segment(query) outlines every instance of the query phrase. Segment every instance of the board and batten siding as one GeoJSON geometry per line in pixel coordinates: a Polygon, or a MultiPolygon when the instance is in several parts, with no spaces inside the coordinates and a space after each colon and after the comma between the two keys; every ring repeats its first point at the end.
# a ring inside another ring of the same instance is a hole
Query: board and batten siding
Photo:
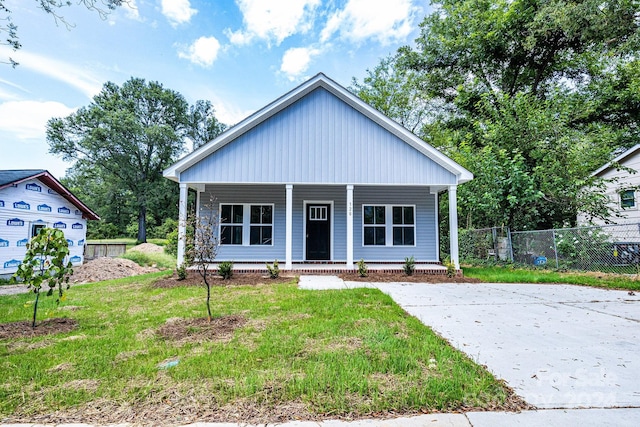
{"type": "Polygon", "coordinates": [[[354,187],[354,259],[358,260],[362,258],[368,262],[375,261],[387,261],[402,262],[404,258],[413,256],[416,261],[427,262],[438,261],[438,242],[436,210],[437,195],[431,194],[428,187],[365,187],[354,187]],[[415,246],[363,246],[363,205],[415,205],[415,246]]]}
{"type": "Polygon", "coordinates": [[[82,218],[82,213],[74,205],[38,180],[32,179],[0,190],[0,275],[11,274],[15,272],[26,254],[26,244],[30,238],[32,224],[41,224],[51,228],[56,228],[63,231],[68,242],[70,254],[69,260],[75,265],[81,265],[83,261],[86,235],[86,220],[82,218]]]}
{"type": "Polygon", "coordinates": [[[323,88],[319,88],[261,123],[179,174],[182,183],[291,183],[336,184],[374,184],[441,185],[458,184],[455,175],[323,88]]]}
{"type": "MultiPolygon", "coordinates": [[[[354,256],[356,260],[362,258],[368,262],[375,261],[401,262],[405,257],[414,256],[417,261],[438,261],[438,249],[436,207],[436,195],[431,194],[428,187],[406,186],[384,186],[380,187],[356,186],[354,190],[354,256]],[[416,246],[364,247],[362,243],[362,204],[411,205],[416,206],[416,246]]],[[[246,261],[271,262],[276,259],[283,262],[285,258],[285,217],[286,191],[284,185],[263,185],[207,184],[205,191],[200,195],[201,215],[209,215],[209,210],[205,208],[213,196],[215,200],[214,206],[217,210],[221,204],[274,204],[273,246],[243,246],[221,245],[218,252],[217,261],[246,261]]],[[[346,187],[341,185],[326,186],[294,185],[293,190],[292,243],[292,262],[301,262],[305,260],[305,203],[326,202],[333,204],[332,216],[331,261],[342,262],[346,261],[346,187]]]]}

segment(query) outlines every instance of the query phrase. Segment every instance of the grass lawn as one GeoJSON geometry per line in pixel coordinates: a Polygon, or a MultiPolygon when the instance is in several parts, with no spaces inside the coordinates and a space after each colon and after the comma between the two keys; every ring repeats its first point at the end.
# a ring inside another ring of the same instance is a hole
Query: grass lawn
{"type": "Polygon", "coordinates": [[[499,266],[485,267],[468,267],[464,266],[463,271],[465,276],[473,278],[478,278],[484,282],[495,283],[554,283],[584,285],[605,288],[631,290],[640,290],[640,282],[637,275],[624,275],[594,272],[560,272],[538,269],[524,269],[512,268],[508,266],[503,267],[499,266]]]}
{"type": "MultiPolygon", "coordinates": [[[[158,330],[180,321],[176,319],[205,317],[205,290],[201,287],[152,288],[151,282],[168,274],[164,272],[70,288],[61,308],[55,309],[53,298],[41,298],[39,317],[65,317],[77,320],[79,328],[69,333],[32,338],[0,339],[0,421],[77,422],[101,423],[134,422],[173,424],[201,421],[280,421],[289,419],[350,418],[388,414],[460,410],[475,408],[514,408],[518,399],[500,382],[398,307],[389,297],[374,289],[330,291],[300,291],[294,282],[286,283],[212,288],[212,309],[215,316],[235,316],[242,319],[240,327],[215,339],[198,339],[198,327],[192,326],[180,340],[159,337],[158,330]],[[178,361],[177,365],[162,370],[158,364],[178,361]]],[[[33,295],[0,296],[0,324],[30,319],[33,295]]]]}
{"type": "MultiPolygon", "coordinates": [[[[136,245],[137,240],[134,238],[121,237],[123,238],[108,239],[90,240],[92,239],[87,240],[87,244],[111,243],[125,243],[128,249],[136,245]]],[[[167,241],[166,239],[159,239],[161,238],[155,239],[151,238],[146,240],[149,243],[153,243],[162,246],[166,245],[167,241]]]]}

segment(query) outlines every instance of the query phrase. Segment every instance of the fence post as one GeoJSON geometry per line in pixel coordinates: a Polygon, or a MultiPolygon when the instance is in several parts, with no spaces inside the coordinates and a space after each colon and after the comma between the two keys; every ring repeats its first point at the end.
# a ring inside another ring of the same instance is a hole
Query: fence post
{"type": "Polygon", "coordinates": [[[506,227],[507,231],[508,242],[510,255],[510,260],[513,264],[514,260],[513,249],[511,234],[510,227],[506,227]]]}
{"type": "Polygon", "coordinates": [[[555,258],[556,265],[556,269],[558,269],[559,268],[558,257],[556,242],[555,231],[555,229],[552,229],[553,246],[555,258]]]}

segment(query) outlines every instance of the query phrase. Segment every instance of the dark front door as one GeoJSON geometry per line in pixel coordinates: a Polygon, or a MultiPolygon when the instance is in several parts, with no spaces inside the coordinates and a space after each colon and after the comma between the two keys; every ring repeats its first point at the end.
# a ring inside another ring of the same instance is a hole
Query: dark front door
{"type": "Polygon", "coordinates": [[[306,210],[306,260],[330,260],[330,204],[308,204],[306,210]]]}

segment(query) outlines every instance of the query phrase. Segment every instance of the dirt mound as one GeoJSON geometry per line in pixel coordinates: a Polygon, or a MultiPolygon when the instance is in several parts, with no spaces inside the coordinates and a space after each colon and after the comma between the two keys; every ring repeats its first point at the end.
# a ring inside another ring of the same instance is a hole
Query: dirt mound
{"type": "Polygon", "coordinates": [[[159,271],[158,269],[150,267],[142,267],[129,259],[101,257],[87,262],[81,266],[74,268],[74,272],[70,280],[73,283],[88,283],[134,276],[150,272],[159,271]]]}
{"type": "Polygon", "coordinates": [[[129,251],[135,251],[143,253],[163,253],[165,249],[161,246],[151,243],[143,243],[138,245],[137,245],[129,249],[129,251]]]}

